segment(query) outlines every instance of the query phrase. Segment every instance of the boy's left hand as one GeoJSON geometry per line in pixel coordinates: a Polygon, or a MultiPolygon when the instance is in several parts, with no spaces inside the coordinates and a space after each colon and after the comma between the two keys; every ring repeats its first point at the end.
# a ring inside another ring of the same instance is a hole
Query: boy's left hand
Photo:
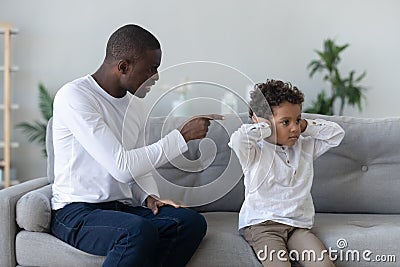
{"type": "Polygon", "coordinates": [[[300,124],[302,134],[303,133],[307,127],[308,124],[306,120],[305,119],[301,119],[300,124]]]}

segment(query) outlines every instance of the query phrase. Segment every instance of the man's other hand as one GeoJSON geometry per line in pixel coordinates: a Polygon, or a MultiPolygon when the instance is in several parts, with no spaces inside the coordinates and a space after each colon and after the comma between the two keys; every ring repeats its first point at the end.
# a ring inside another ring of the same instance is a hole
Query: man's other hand
{"type": "Polygon", "coordinates": [[[149,195],[146,199],[145,202],[146,206],[151,209],[154,215],[156,215],[161,207],[164,206],[168,205],[177,208],[181,207],[182,206],[176,203],[171,200],[165,199],[167,200],[160,199],[157,197],[153,195],[149,195]]]}

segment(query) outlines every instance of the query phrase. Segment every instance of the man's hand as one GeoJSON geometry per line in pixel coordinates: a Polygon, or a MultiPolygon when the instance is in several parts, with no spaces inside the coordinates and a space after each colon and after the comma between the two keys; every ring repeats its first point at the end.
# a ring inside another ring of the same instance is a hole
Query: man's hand
{"type": "Polygon", "coordinates": [[[187,142],[191,140],[200,139],[205,137],[207,133],[209,125],[210,125],[210,120],[223,120],[224,116],[216,114],[212,114],[208,115],[203,115],[195,116],[184,122],[178,129],[181,133],[185,140],[187,142]]]}
{"type": "Polygon", "coordinates": [[[160,207],[168,205],[179,209],[180,205],[176,203],[171,200],[162,200],[153,195],[149,195],[146,199],[145,202],[146,206],[152,210],[154,215],[156,215],[157,214],[160,207]]]}

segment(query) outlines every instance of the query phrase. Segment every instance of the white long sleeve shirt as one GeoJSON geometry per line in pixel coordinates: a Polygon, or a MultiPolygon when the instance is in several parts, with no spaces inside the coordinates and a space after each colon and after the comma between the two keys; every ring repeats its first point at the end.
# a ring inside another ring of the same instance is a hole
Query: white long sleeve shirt
{"type": "Polygon", "coordinates": [[[271,129],[267,123],[251,124],[243,124],[237,131],[232,134],[229,145],[234,151],[238,157],[244,174],[245,196],[239,215],[239,229],[269,220],[296,227],[311,228],[313,224],[315,211],[311,194],[311,189],[313,178],[313,161],[331,148],[339,145],[344,136],[344,130],[336,123],[319,119],[314,120],[307,120],[308,126],[297,141],[295,145],[291,147],[275,145],[263,139],[271,135],[271,129]]]}
{"type": "Polygon", "coordinates": [[[145,147],[144,134],[146,115],[143,108],[142,100],[128,93],[123,98],[114,98],[103,90],[89,74],[63,86],[57,93],[54,101],[53,122],[54,168],[55,181],[52,187],[53,193],[51,201],[53,209],[59,209],[72,202],[81,202],[96,203],[116,200],[129,203],[133,205],[141,205],[149,194],[159,196],[156,184],[149,171],[151,171],[187,150],[187,145],[183,137],[178,130],[174,130],[157,142],[145,147]]]}

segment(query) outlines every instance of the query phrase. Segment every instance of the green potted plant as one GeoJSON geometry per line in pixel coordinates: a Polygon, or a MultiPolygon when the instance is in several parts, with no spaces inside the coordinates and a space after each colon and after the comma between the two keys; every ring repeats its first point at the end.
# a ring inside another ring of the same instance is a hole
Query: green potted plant
{"type": "Polygon", "coordinates": [[[344,108],[346,104],[353,106],[357,105],[360,112],[362,109],[362,98],[365,98],[364,92],[365,88],[360,85],[361,80],[365,77],[366,73],[365,71],[357,77],[356,77],[354,69],[347,76],[343,76],[339,71],[338,66],[341,60],[340,55],[350,44],[341,45],[343,46],[336,45],[334,40],[328,39],[324,41],[324,47],[323,51],[315,50],[319,57],[319,58],[311,61],[307,67],[310,71],[309,76],[313,77],[316,72],[324,72],[323,80],[328,82],[330,86],[330,94],[323,91],[318,94],[317,100],[312,103],[312,106],[304,111],[308,113],[315,113],[329,115],[335,115],[333,114],[343,115],[344,108]],[[339,111],[335,111],[336,101],[339,101],[339,111]]]}
{"type": "Polygon", "coordinates": [[[39,86],[39,109],[42,116],[42,120],[36,120],[31,123],[27,122],[23,122],[17,125],[16,127],[21,130],[28,138],[29,142],[35,143],[39,144],[42,148],[43,155],[47,156],[45,144],[46,140],[45,141],[46,135],[46,127],[49,120],[53,114],[53,107],[54,95],[50,94],[44,85],[40,83],[39,86]]]}

